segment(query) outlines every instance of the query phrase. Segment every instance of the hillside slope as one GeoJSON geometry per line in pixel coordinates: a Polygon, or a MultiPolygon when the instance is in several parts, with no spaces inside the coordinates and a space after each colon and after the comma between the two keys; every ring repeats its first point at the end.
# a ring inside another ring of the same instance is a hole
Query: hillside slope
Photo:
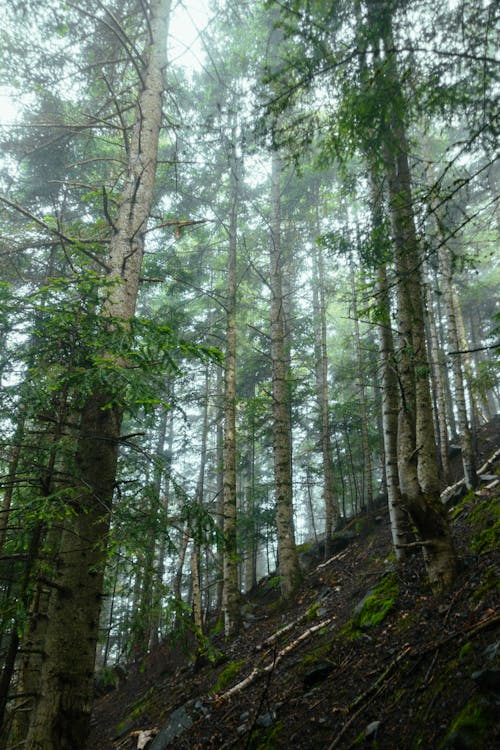
{"type": "Polygon", "coordinates": [[[385,510],[354,520],[338,545],[349,544],[325,564],[314,558],[314,548],[305,551],[311,568],[298,595],[286,609],[280,604],[274,579],[264,579],[248,597],[244,608],[245,626],[240,636],[226,645],[221,635],[212,635],[213,663],[207,657],[192,665],[188,657],[179,656],[179,643],[165,644],[141,666],[131,667],[126,680],[116,690],[96,701],[90,750],[126,750],[146,745],[144,731],[153,729],[150,750],[213,748],[298,748],[302,750],[365,747],[399,750],[445,748],[489,750],[500,746],[500,731],[494,720],[500,704],[500,618],[498,606],[499,560],[499,490],[485,487],[463,499],[452,511],[454,534],[461,561],[461,573],[452,590],[438,599],[427,588],[420,553],[416,552],[401,566],[395,566],[391,551],[388,519],[385,510]]]}

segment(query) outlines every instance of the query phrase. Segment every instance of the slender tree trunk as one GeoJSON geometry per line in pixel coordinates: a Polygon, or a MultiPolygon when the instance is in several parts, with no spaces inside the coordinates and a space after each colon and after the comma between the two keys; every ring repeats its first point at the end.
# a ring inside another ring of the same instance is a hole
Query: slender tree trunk
{"type": "Polygon", "coordinates": [[[442,353],[439,347],[431,286],[430,268],[425,260],[423,266],[427,313],[429,337],[429,348],[433,388],[435,395],[435,411],[437,431],[439,438],[439,452],[443,482],[447,485],[451,482],[449,459],[449,449],[448,430],[446,418],[446,401],[442,367],[442,353]]]}
{"type": "MultiPolygon", "coordinates": [[[[26,744],[32,750],[68,750],[84,746],[88,735],[93,697],[93,677],[109,523],[115,480],[122,416],[122,393],[108,392],[105,387],[89,395],[82,412],[76,456],[77,483],[68,493],[68,505],[73,513],[65,519],[49,605],[44,659],[40,677],[40,690],[36,696],[26,744]]],[[[144,247],[144,239],[153,198],[159,135],[162,120],[163,72],[166,62],[166,26],[170,8],[170,0],[153,0],[150,9],[151,42],[145,54],[145,64],[130,145],[128,167],[111,243],[108,265],[110,280],[115,281],[103,309],[103,315],[113,321],[122,320],[125,325],[134,316],[144,247]]]]}
{"type": "MultiPolygon", "coordinates": [[[[325,558],[330,556],[332,534],[340,516],[339,504],[336,495],[333,471],[330,420],[328,376],[328,361],[325,288],[323,257],[317,245],[313,243],[312,259],[313,301],[313,313],[315,334],[316,391],[320,420],[321,449],[323,476],[323,497],[325,513],[325,558]]],[[[319,219],[317,218],[316,225],[319,233],[319,219]]]]}
{"type": "Polygon", "coordinates": [[[224,467],[223,471],[224,523],[225,550],[224,554],[223,595],[224,626],[226,637],[234,636],[240,628],[240,595],[238,577],[237,518],[236,465],[236,336],[237,274],[237,216],[238,194],[238,167],[236,151],[236,134],[234,128],[231,146],[230,171],[231,199],[228,256],[227,301],[224,408],[224,467]]]}
{"type": "MultiPolygon", "coordinates": [[[[464,377],[463,375],[461,355],[453,353],[451,360],[454,384],[455,404],[457,412],[460,443],[465,483],[468,489],[475,487],[478,481],[475,463],[475,454],[472,435],[467,414],[464,377]]],[[[439,264],[442,278],[447,317],[449,346],[451,350],[457,352],[461,350],[462,346],[457,315],[456,293],[454,289],[451,256],[447,247],[444,245],[439,248],[439,264]]]]}
{"type": "Polygon", "coordinates": [[[286,364],[286,351],[284,309],[282,287],[283,259],[281,244],[281,162],[278,151],[273,151],[272,158],[271,232],[270,253],[271,321],[271,347],[274,467],[279,570],[282,595],[286,598],[290,597],[299,584],[301,576],[294,536],[292,470],[292,454],[289,399],[288,374],[286,364]]]}
{"type": "Polygon", "coordinates": [[[364,486],[363,503],[369,510],[373,505],[373,475],[372,462],[369,438],[367,405],[366,400],[366,391],[364,383],[364,368],[361,347],[361,340],[358,316],[357,294],[355,282],[352,254],[351,253],[350,264],[350,273],[352,301],[352,315],[354,322],[354,326],[358,382],[360,406],[361,427],[363,455],[363,475],[365,479],[364,486]]]}
{"type": "Polygon", "coordinates": [[[384,312],[383,321],[379,326],[379,347],[381,359],[382,381],[382,415],[385,469],[392,539],[397,560],[405,559],[404,545],[408,543],[407,524],[407,517],[404,511],[399,484],[398,465],[398,422],[399,404],[398,381],[391,324],[390,305],[386,268],[382,265],[378,270],[377,290],[379,295],[379,302],[384,312]]]}

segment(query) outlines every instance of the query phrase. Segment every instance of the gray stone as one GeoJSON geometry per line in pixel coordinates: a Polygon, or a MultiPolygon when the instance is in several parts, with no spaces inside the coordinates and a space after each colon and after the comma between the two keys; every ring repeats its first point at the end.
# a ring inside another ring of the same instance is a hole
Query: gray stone
{"type": "Polygon", "coordinates": [[[381,724],[381,721],[373,721],[366,727],[365,732],[365,736],[366,738],[371,737],[376,735],[381,724]]]}
{"type": "Polygon", "coordinates": [[[256,725],[260,728],[268,728],[272,726],[276,717],[275,711],[270,711],[258,717],[256,721],[256,725]]]}
{"type": "Polygon", "coordinates": [[[500,641],[495,641],[497,642],[491,644],[485,648],[483,654],[485,659],[490,662],[495,662],[499,659],[500,653],[500,641]]]}
{"type": "Polygon", "coordinates": [[[169,719],[160,732],[155,738],[150,746],[149,750],[163,750],[170,745],[175,739],[192,726],[193,722],[186,709],[185,706],[181,706],[171,714],[169,719]]]}
{"type": "Polygon", "coordinates": [[[500,669],[485,669],[474,672],[471,676],[478,686],[481,691],[490,692],[500,692],[500,669]]]}

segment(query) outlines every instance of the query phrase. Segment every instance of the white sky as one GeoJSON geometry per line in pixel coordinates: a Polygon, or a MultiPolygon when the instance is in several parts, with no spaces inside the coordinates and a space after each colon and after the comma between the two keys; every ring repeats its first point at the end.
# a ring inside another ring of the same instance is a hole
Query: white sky
{"type": "Polygon", "coordinates": [[[169,60],[173,63],[190,68],[201,68],[203,53],[203,49],[200,37],[209,20],[208,0],[181,0],[176,6],[173,12],[170,25],[169,48],[169,60]]]}
{"type": "MultiPolygon", "coordinates": [[[[203,47],[200,36],[207,25],[209,17],[208,0],[180,0],[174,7],[170,24],[169,44],[168,51],[169,61],[176,65],[192,69],[198,69],[202,66],[203,56],[203,47]]],[[[12,97],[19,99],[19,92],[15,92],[7,86],[0,86],[0,125],[7,125],[13,122],[19,113],[19,109],[12,97]]]]}

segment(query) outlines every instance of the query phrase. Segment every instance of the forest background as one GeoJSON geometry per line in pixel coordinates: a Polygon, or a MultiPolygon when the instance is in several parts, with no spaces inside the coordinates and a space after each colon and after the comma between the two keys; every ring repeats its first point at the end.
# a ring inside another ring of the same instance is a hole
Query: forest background
{"type": "Polygon", "coordinates": [[[396,559],[414,545],[422,548],[431,587],[438,592],[453,580],[457,565],[441,492],[450,482],[450,453],[461,452],[465,488],[476,485],[475,429],[498,412],[498,183],[498,79],[496,3],[460,0],[439,4],[375,0],[239,3],[211,1],[199,67],[182,67],[168,40],[172,6],[167,0],[38,4],[20,0],[2,8],[2,83],[16,102],[17,115],[2,126],[0,327],[2,506],[0,521],[2,665],[0,704],[8,746],[24,740],[29,747],[79,747],[88,732],[96,651],[99,670],[141,656],[172,631],[193,631],[201,651],[211,650],[207,632],[218,618],[230,638],[241,625],[240,595],[273,571],[284,598],[291,596],[301,578],[297,546],[322,539],[327,557],[332,533],[358,512],[389,501],[396,559]]]}

